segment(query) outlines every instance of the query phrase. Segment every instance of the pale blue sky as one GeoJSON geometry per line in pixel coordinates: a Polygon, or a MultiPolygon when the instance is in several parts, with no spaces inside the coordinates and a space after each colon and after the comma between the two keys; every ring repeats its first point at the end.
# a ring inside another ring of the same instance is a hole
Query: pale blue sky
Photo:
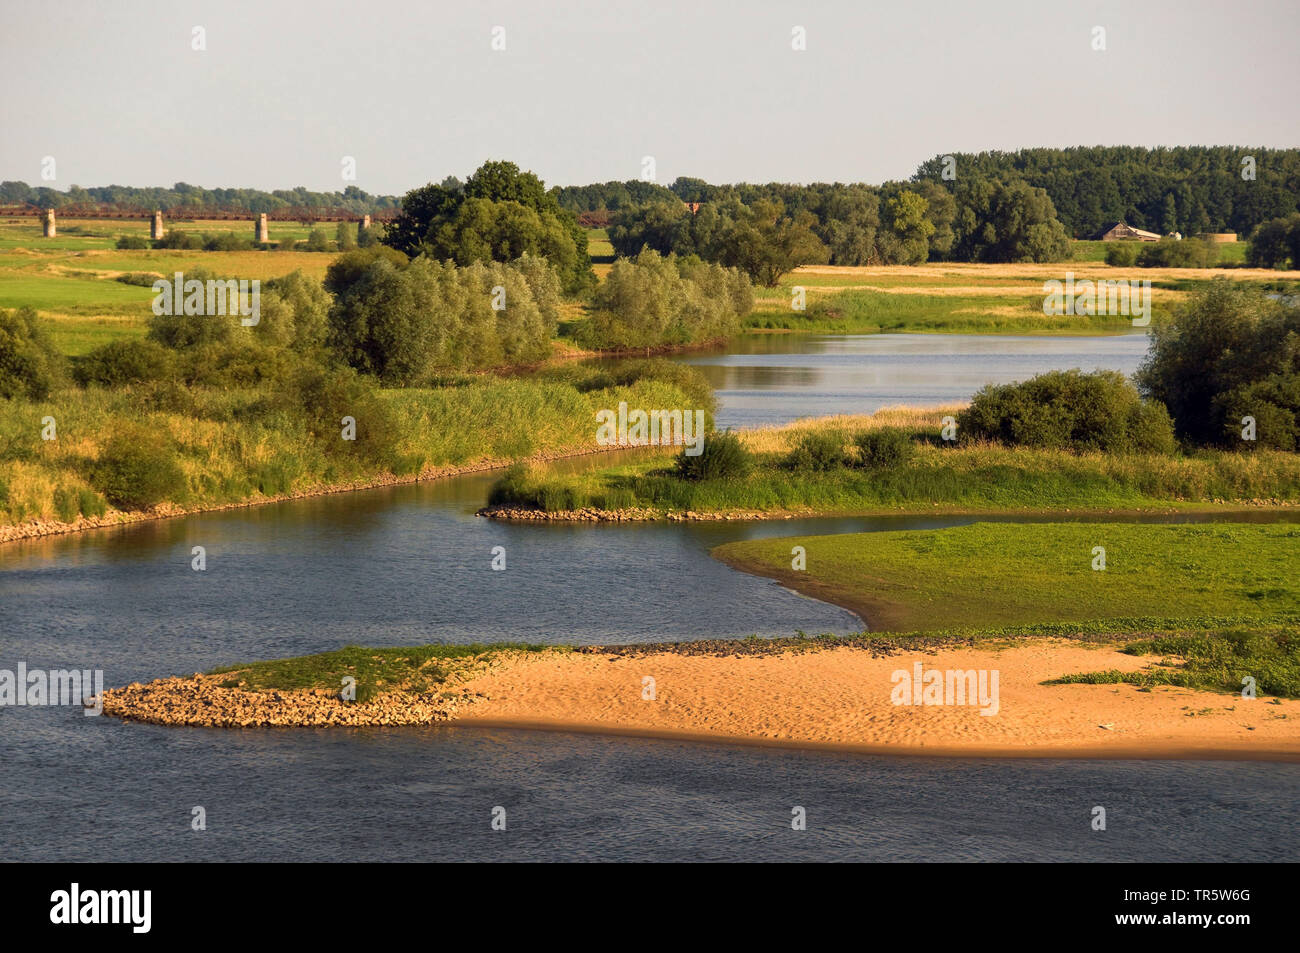
{"type": "Polygon", "coordinates": [[[658,182],[689,174],[713,181],[878,181],[909,176],[925,158],[948,152],[1092,144],[1221,144],[1286,147],[1300,146],[1299,4],[1294,0],[1173,0],[921,2],[717,2],[710,0],[471,2],[180,0],[4,0],[0,16],[0,177],[59,187],[116,184],[341,189],[341,157],[356,157],[358,186],[375,193],[398,193],[452,173],[463,178],[486,158],[510,158],[556,185],[637,178],[645,155],[655,156],[658,182]],[[58,181],[40,182],[41,158],[56,157],[58,181]],[[791,29],[806,28],[807,50],[791,50],[791,29]],[[1106,28],[1106,52],[1091,49],[1093,26],[1106,28]],[[505,27],[506,51],[491,50],[492,27],[505,27]],[[190,49],[195,25],[206,30],[206,51],[190,49]]]}

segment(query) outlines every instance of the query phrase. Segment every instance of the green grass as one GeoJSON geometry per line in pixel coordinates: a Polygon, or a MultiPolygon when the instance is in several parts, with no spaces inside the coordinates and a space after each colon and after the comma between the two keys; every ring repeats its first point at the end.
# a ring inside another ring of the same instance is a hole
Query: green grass
{"type": "Polygon", "coordinates": [[[1300,501],[1300,455],[1278,452],[1241,453],[1207,450],[1185,455],[1084,453],[982,444],[947,446],[917,441],[914,457],[905,465],[877,471],[842,465],[828,471],[787,470],[782,452],[758,453],[758,464],[745,477],[691,482],[674,476],[668,451],[632,462],[565,476],[518,475],[501,503],[544,509],[615,508],[610,502],[660,513],[683,512],[860,515],[918,512],[967,512],[1142,511],[1199,508],[1261,500],[1300,501]]]}
{"type": "Polygon", "coordinates": [[[1143,618],[1163,621],[1226,619],[1268,621],[1295,618],[1300,612],[1300,577],[1296,572],[1296,555],[1300,550],[1300,527],[1290,525],[1078,523],[1008,524],[977,523],[969,526],[929,531],[883,532],[757,540],[724,544],[712,553],[732,566],[774,578],[797,590],[857,611],[872,628],[904,631],[1143,618]],[[805,547],[806,570],[792,570],[792,547],[805,547]],[[1105,570],[1094,569],[1097,546],[1105,549],[1105,570]]]}
{"type": "Polygon", "coordinates": [[[1257,694],[1300,698],[1300,633],[1293,624],[1267,628],[1238,627],[1216,632],[1180,632],[1164,633],[1129,643],[1122,651],[1135,656],[1162,656],[1156,667],[1137,672],[1113,670],[1074,674],[1052,680],[1049,684],[1130,684],[1143,687],[1172,686],[1194,689],[1240,693],[1246,676],[1255,678],[1257,694]]]}
{"type": "MultiPolygon", "coordinates": [[[[1127,682],[1145,687],[1163,684],[1238,694],[1243,674],[1255,676],[1259,693],[1300,698],[1300,644],[1294,619],[1279,625],[1200,620],[1173,627],[1149,620],[1094,621],[1077,624],[1047,623],[917,632],[867,632],[849,635],[808,635],[801,632],[791,637],[708,640],[605,647],[610,652],[676,652],[686,654],[763,655],[852,646],[877,651],[922,651],[961,645],[1003,646],[1036,638],[1068,638],[1098,645],[1130,640],[1124,650],[1130,654],[1166,656],[1156,667],[1140,673],[1098,672],[1063,677],[1048,684],[1079,683],[1106,684],[1127,682]]],[[[356,678],[357,700],[364,703],[380,692],[399,691],[423,695],[475,675],[499,655],[574,651],[575,646],[504,643],[457,646],[443,645],[379,648],[352,646],[320,654],[219,667],[206,674],[230,676],[222,686],[256,692],[310,690],[340,691],[345,676],[356,678]]]]}
{"type": "MultiPolygon", "coordinates": [[[[117,390],[65,388],[42,402],[0,400],[0,525],[56,517],[55,494],[95,490],[95,464],[111,435],[133,427],[158,434],[175,449],[186,483],[182,494],[171,502],[195,509],[384,478],[389,471],[341,448],[342,443],[312,439],[305,415],[266,410],[274,386],[246,388],[129,388],[117,390]],[[57,441],[41,440],[41,420],[48,415],[57,419],[57,441]]],[[[614,386],[591,386],[603,381],[523,379],[479,375],[463,377],[443,387],[381,391],[380,397],[392,413],[396,433],[395,458],[403,462],[407,475],[429,467],[506,462],[537,454],[557,454],[595,447],[595,411],[625,400],[632,406],[685,406],[691,398],[678,383],[647,377],[614,386]]]]}
{"type": "Polygon", "coordinates": [[[606,229],[587,229],[589,259],[594,263],[612,263],[615,257],[615,253],[612,245],[609,240],[606,229]]]}
{"type": "Polygon", "coordinates": [[[364,703],[380,693],[400,691],[417,695],[437,691],[457,676],[479,669],[494,656],[504,653],[533,653],[552,650],[549,646],[520,643],[495,643],[491,645],[433,645],[387,648],[369,648],[353,645],[325,653],[215,668],[207,674],[231,676],[222,686],[258,692],[327,689],[341,691],[343,678],[349,676],[356,680],[356,701],[364,703]]]}
{"type": "MultiPolygon", "coordinates": [[[[1124,316],[1045,315],[1042,308],[1043,296],[985,295],[936,295],[904,294],[864,290],[848,290],[811,299],[805,312],[790,310],[788,298],[781,309],[763,308],[752,313],[745,322],[747,328],[774,329],[823,333],[1036,333],[1049,332],[1074,334],[1117,333],[1132,329],[1131,318],[1124,316]]],[[[1161,320],[1168,314],[1153,301],[1152,321],[1161,320]]]]}

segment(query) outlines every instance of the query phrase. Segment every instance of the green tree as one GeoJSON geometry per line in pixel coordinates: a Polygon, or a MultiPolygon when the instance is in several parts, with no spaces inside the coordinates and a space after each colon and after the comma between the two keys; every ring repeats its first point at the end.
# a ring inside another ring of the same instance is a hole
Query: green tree
{"type": "Polygon", "coordinates": [[[28,308],[15,310],[0,309],[0,398],[25,398],[42,401],[62,381],[65,374],[65,359],[52,343],[44,326],[34,310],[28,308]]]}
{"type": "Polygon", "coordinates": [[[1195,293],[1178,309],[1172,322],[1153,326],[1151,350],[1136,377],[1142,392],[1167,406],[1179,436],[1193,443],[1249,448],[1258,445],[1294,450],[1300,439],[1300,305],[1270,299],[1261,290],[1241,286],[1226,279],[1215,279],[1207,289],[1195,293]],[[1247,415],[1256,419],[1257,439],[1253,442],[1241,439],[1247,415]]]}

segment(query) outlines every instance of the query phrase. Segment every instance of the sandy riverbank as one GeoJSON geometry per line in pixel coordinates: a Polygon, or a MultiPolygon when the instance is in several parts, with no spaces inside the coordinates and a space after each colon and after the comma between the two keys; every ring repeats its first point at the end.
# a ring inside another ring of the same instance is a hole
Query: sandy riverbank
{"type": "Polygon", "coordinates": [[[1163,687],[1144,692],[1131,685],[1042,685],[1064,674],[1107,669],[1140,670],[1154,661],[1120,653],[1117,648],[1057,639],[1039,639],[1001,648],[959,647],[885,654],[861,647],[741,654],[681,651],[592,650],[530,654],[506,658],[457,685],[448,697],[388,695],[367,705],[348,706],[322,693],[284,692],[251,700],[247,692],[216,689],[216,676],[196,695],[196,679],[180,679],[105,692],[105,714],[172,724],[242,725],[383,725],[443,722],[471,726],[500,726],[898,754],[983,756],[1131,758],[1235,758],[1300,761],[1300,703],[1163,687]],[[982,715],[978,705],[893,705],[895,671],[912,671],[917,661],[926,669],[998,672],[997,714],[982,715]],[[246,705],[242,717],[228,718],[228,705],[246,705]],[[654,679],[654,699],[646,698],[647,677],[654,679]]]}

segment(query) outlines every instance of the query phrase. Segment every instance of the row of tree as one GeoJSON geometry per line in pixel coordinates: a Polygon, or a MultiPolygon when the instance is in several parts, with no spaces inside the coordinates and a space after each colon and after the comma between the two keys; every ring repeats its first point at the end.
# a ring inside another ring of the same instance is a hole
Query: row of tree
{"type": "Polygon", "coordinates": [[[1160,233],[1236,232],[1245,236],[1269,218],[1283,217],[1300,210],[1300,148],[1276,149],[1221,146],[1187,146],[1169,147],[1098,146],[1057,149],[1040,148],[1006,152],[957,153],[928,160],[920,165],[913,179],[953,184],[970,179],[1018,179],[1046,191],[1065,230],[1075,238],[1087,238],[1118,221],[1160,233]]]}
{"type": "Polygon", "coordinates": [[[111,205],[126,209],[169,209],[189,206],[199,215],[204,207],[239,209],[255,214],[293,207],[342,209],[359,215],[375,213],[399,207],[400,199],[395,196],[372,195],[355,186],[349,186],[340,192],[315,192],[302,187],[286,190],[265,191],[247,188],[223,188],[209,189],[184,183],[175,183],[171,188],[151,187],[107,186],[86,188],[74,185],[65,191],[43,186],[33,187],[22,181],[2,181],[0,185],[0,205],[28,204],[55,209],[71,205],[111,205]]]}
{"type": "Polygon", "coordinates": [[[1047,194],[1018,180],[971,179],[950,190],[934,182],[890,183],[878,189],[866,185],[740,186],[708,193],[712,197],[693,209],[679,201],[659,201],[623,209],[613,215],[609,236],[617,255],[631,256],[646,248],[682,256],[694,255],[745,271],[753,281],[772,287],[788,271],[803,264],[907,264],[946,259],[993,262],[1052,261],[1070,257],[1069,241],[1047,194]]]}

